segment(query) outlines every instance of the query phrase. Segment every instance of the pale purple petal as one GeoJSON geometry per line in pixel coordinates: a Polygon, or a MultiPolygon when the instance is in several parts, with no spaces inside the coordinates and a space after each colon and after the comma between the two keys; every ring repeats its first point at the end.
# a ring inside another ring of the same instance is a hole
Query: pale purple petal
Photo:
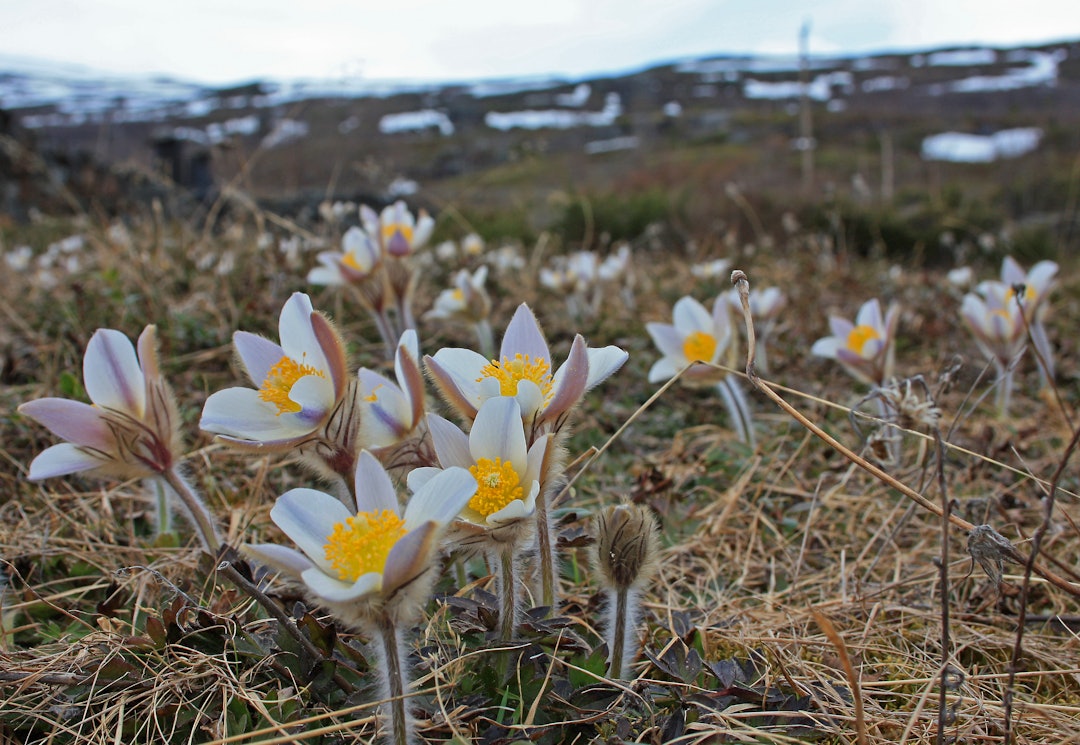
{"type": "Polygon", "coordinates": [[[861,306],[858,312],[856,320],[856,326],[866,325],[880,331],[885,327],[880,304],[877,297],[868,301],[861,306]]]}
{"type": "MultiPolygon", "coordinates": [[[[554,374],[552,383],[553,397],[545,409],[545,417],[557,417],[578,403],[586,390],[590,371],[590,358],[583,336],[576,335],[566,360],[554,374]]],[[[529,411],[523,406],[522,412],[529,411]]],[[[517,391],[521,394],[521,384],[517,391]]]]}
{"type": "Polygon", "coordinates": [[[246,388],[235,387],[216,392],[209,397],[205,403],[199,425],[201,429],[209,432],[260,441],[295,439],[306,436],[313,431],[314,426],[293,414],[278,414],[276,406],[261,400],[257,391],[246,388]]]}
{"type": "Polygon", "coordinates": [[[335,525],[344,522],[354,515],[336,498],[317,490],[306,488],[295,488],[280,496],[270,512],[271,520],[322,570],[328,572],[334,571],[325,554],[326,539],[332,534],[335,525]]]}
{"type": "Polygon", "coordinates": [[[477,490],[477,483],[472,474],[464,468],[455,467],[444,470],[424,481],[408,502],[404,514],[405,530],[412,531],[424,522],[430,520],[442,525],[452,521],[475,494],[477,490]]]}
{"type": "Polygon", "coordinates": [[[830,336],[817,340],[813,345],[811,349],[811,354],[817,356],[833,359],[837,358],[837,352],[841,347],[843,342],[835,336],[830,336]]]}
{"type": "Polygon", "coordinates": [[[37,456],[31,463],[27,478],[32,481],[71,474],[96,468],[102,465],[106,462],[90,454],[70,443],[61,443],[50,447],[37,456]]]}
{"type": "Polygon", "coordinates": [[[308,422],[313,427],[319,424],[322,420],[334,407],[336,403],[332,379],[314,375],[308,375],[298,379],[291,387],[288,395],[290,400],[301,406],[301,411],[291,415],[301,421],[308,422]]]}
{"type": "Polygon", "coordinates": [[[426,419],[434,448],[440,465],[444,468],[455,466],[469,467],[475,462],[470,453],[468,436],[458,427],[439,415],[433,414],[428,414],[426,419]]]}
{"type": "Polygon", "coordinates": [[[400,516],[398,500],[392,481],[381,463],[368,451],[364,450],[360,453],[355,472],[355,486],[357,506],[357,512],[378,512],[388,510],[400,516]]]}
{"type": "Polygon", "coordinates": [[[121,332],[110,329],[98,329],[90,339],[84,357],[84,381],[86,392],[96,405],[119,410],[141,418],[145,410],[145,380],[137,359],[135,349],[130,340],[121,332]]]}
{"type": "Polygon", "coordinates": [[[243,331],[236,331],[233,336],[233,344],[249,378],[257,388],[261,386],[266,379],[271,368],[278,363],[286,356],[284,350],[277,344],[258,335],[243,331]]]}
{"type": "Polygon", "coordinates": [[[115,442],[110,430],[101,417],[101,410],[85,403],[59,398],[45,398],[26,402],[18,407],[19,413],[34,419],[56,435],[72,443],[104,451],[112,450],[115,442]]]}
{"type": "Polygon", "coordinates": [[[830,316],[829,321],[830,331],[832,335],[842,341],[846,341],[847,338],[854,329],[855,325],[847,319],[835,316],[830,316]]]}
{"type": "Polygon", "coordinates": [[[500,362],[505,358],[513,359],[516,354],[528,355],[532,361],[543,359],[550,364],[551,360],[549,348],[533,312],[526,304],[522,303],[517,309],[506,329],[500,351],[500,362]]]}
{"type": "Polygon", "coordinates": [[[422,523],[399,539],[390,551],[383,571],[381,589],[384,597],[389,597],[398,589],[408,584],[426,571],[431,565],[433,557],[438,547],[438,541],[441,525],[432,521],[422,523]]]}
{"type": "Polygon", "coordinates": [[[423,489],[425,485],[437,476],[442,473],[444,469],[435,467],[417,467],[410,471],[406,479],[409,490],[414,493],[418,492],[423,489]]]}

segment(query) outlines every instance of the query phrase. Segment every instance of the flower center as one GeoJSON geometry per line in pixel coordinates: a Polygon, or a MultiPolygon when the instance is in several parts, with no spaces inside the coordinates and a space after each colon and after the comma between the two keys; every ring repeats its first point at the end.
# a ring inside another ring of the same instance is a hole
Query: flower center
{"type": "Polygon", "coordinates": [[[486,517],[502,509],[514,500],[523,498],[523,489],[520,483],[520,478],[510,462],[502,462],[501,458],[490,459],[479,458],[476,464],[468,468],[478,483],[477,492],[468,503],[468,507],[486,517]]]}
{"type": "Polygon", "coordinates": [[[451,298],[456,302],[460,304],[464,304],[464,295],[463,291],[459,288],[454,288],[451,292],[451,298]]]}
{"type": "Polygon", "coordinates": [[[259,396],[261,400],[274,404],[278,410],[277,415],[284,413],[295,413],[301,410],[301,405],[291,399],[289,395],[293,386],[300,378],[310,375],[314,375],[325,378],[325,373],[310,365],[299,363],[288,357],[282,357],[268,372],[266,377],[259,389],[259,396]]]}
{"type": "Polygon", "coordinates": [[[383,225],[381,231],[384,246],[390,246],[397,236],[404,242],[406,246],[411,246],[413,239],[413,228],[405,223],[389,223],[383,225]]]}
{"type": "Polygon", "coordinates": [[[357,272],[369,272],[372,268],[370,264],[366,266],[362,265],[354,252],[347,252],[341,260],[344,265],[357,272]]]}
{"type": "Polygon", "coordinates": [[[872,340],[878,340],[882,337],[875,328],[869,325],[863,324],[855,327],[849,332],[846,344],[848,348],[857,354],[863,356],[864,349],[867,343],[872,340]]]}
{"type": "Polygon", "coordinates": [[[379,512],[360,512],[356,516],[347,518],[344,523],[336,523],[324,546],[325,557],[342,581],[352,583],[368,572],[383,573],[388,555],[393,547],[406,533],[403,520],[391,510],[383,510],[379,512]]]}
{"type": "Polygon", "coordinates": [[[683,353],[687,360],[709,362],[713,360],[717,347],[717,341],[715,337],[703,331],[694,331],[687,335],[683,343],[683,353]]]}
{"type": "Polygon", "coordinates": [[[494,378],[498,380],[500,385],[500,396],[515,396],[518,391],[518,383],[523,380],[530,380],[540,388],[545,404],[552,396],[552,377],[549,364],[544,358],[538,358],[534,361],[530,356],[517,353],[513,358],[503,357],[501,363],[493,360],[483,368],[477,382],[481,381],[485,378],[494,378]]]}

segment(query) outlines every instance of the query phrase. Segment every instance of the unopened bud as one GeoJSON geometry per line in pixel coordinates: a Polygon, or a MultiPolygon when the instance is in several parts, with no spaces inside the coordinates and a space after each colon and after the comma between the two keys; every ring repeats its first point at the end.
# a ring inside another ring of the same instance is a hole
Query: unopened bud
{"type": "Polygon", "coordinates": [[[659,551],[658,527],[655,518],[647,507],[631,504],[622,504],[606,508],[596,517],[596,565],[607,585],[620,590],[643,584],[651,578],[657,567],[656,557],[659,551]]]}

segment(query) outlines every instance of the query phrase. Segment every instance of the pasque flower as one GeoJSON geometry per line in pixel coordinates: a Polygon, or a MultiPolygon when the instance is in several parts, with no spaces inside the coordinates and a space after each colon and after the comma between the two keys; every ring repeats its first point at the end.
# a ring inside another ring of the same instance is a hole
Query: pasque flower
{"type": "Polygon", "coordinates": [[[379,266],[382,259],[382,251],[377,240],[360,228],[353,226],[342,236],[342,251],[322,251],[317,258],[321,265],[312,269],[307,276],[307,281],[316,285],[342,285],[362,283],[371,278],[379,266]]]}
{"type": "Polygon", "coordinates": [[[205,550],[215,554],[220,545],[213,520],[204,503],[180,473],[179,419],[173,394],[160,372],[156,346],[156,327],[147,326],[138,339],[137,350],[123,333],[110,329],[98,329],[90,339],[84,357],[84,387],[93,404],[57,398],[46,398],[24,403],[18,409],[67,441],[50,447],[37,456],[30,465],[29,479],[36,480],[84,471],[96,471],[125,478],[150,478],[156,486],[159,532],[169,531],[172,505],[178,506],[193,524],[205,550]]]}
{"type": "Polygon", "coordinates": [[[368,448],[377,449],[390,447],[408,438],[421,422],[424,412],[424,379],[420,368],[419,342],[416,330],[407,330],[401,336],[395,354],[395,383],[379,373],[364,367],[358,372],[361,414],[360,429],[360,439],[368,448]]]}
{"type": "Polygon", "coordinates": [[[148,325],[138,339],[138,352],[123,333],[110,329],[98,329],[87,344],[83,363],[84,387],[93,404],[58,398],[43,398],[19,405],[19,412],[39,422],[66,442],[51,446],[36,457],[30,466],[29,479],[36,480],[91,470],[97,470],[127,478],[157,475],[171,469],[179,454],[178,418],[172,393],[160,374],[156,348],[156,328],[148,325]]]}
{"type": "Polygon", "coordinates": [[[313,310],[309,296],[295,292],[283,306],[279,322],[279,344],[247,331],[236,331],[233,340],[239,360],[256,388],[229,388],[212,394],[205,403],[200,424],[201,429],[220,435],[229,442],[270,447],[290,448],[312,438],[326,423],[344,396],[349,383],[344,345],[325,316],[313,310]]]}
{"type": "Polygon", "coordinates": [[[407,623],[423,605],[430,586],[418,580],[428,572],[439,549],[440,534],[476,491],[476,481],[466,468],[449,468],[438,472],[413,494],[403,512],[390,478],[376,458],[368,451],[361,451],[355,474],[356,512],[347,508],[335,497],[310,488],[294,488],[279,497],[270,513],[272,521],[296,544],[299,550],[276,544],[256,544],[243,547],[244,554],[299,581],[310,594],[346,621],[355,622],[386,612],[407,623]]]}
{"type": "MultiPolygon", "coordinates": [[[[517,402],[512,397],[493,397],[481,405],[468,436],[447,420],[433,414],[428,414],[428,426],[439,463],[443,468],[464,467],[474,476],[478,485],[475,494],[459,512],[460,541],[467,545],[476,543],[490,551],[498,567],[499,593],[501,604],[501,632],[504,639],[512,638],[516,624],[520,591],[517,567],[518,555],[526,538],[531,535],[537,518],[546,519],[546,514],[539,515],[537,509],[545,480],[544,468],[551,434],[544,435],[528,448],[517,402]]],[[[408,485],[411,490],[423,490],[442,471],[439,467],[416,468],[409,474],[408,485]]]]}
{"type": "Polygon", "coordinates": [[[978,285],[978,293],[969,293],[964,296],[960,311],[962,319],[972,334],[978,347],[994,365],[997,375],[996,407],[1001,414],[1007,414],[1011,400],[1015,365],[1026,346],[1027,336],[1023,313],[1014,288],[1002,282],[988,281],[978,285]]]}
{"type": "MultiPolygon", "coordinates": [[[[1041,359],[1038,369],[1044,385],[1048,385],[1055,377],[1055,356],[1045,329],[1044,321],[1047,309],[1046,300],[1055,283],[1058,267],[1057,263],[1047,260],[1039,261],[1027,272],[1010,256],[1006,256],[1003,262],[1001,273],[1002,282],[1012,288],[1014,294],[1022,287],[1022,293],[1019,297],[1023,313],[1028,325],[1033,344],[1041,359]]],[[[982,284],[977,290],[982,291],[982,284]]]]}
{"type": "Polygon", "coordinates": [[[495,350],[489,318],[492,302],[484,286],[488,275],[488,267],[484,264],[473,272],[463,269],[454,275],[452,288],[444,289],[437,297],[431,310],[426,314],[426,318],[470,323],[473,327],[482,353],[490,357],[495,350]]]}
{"type": "Polygon", "coordinates": [[[375,237],[385,253],[395,257],[406,257],[427,243],[434,229],[434,221],[424,210],[420,210],[418,217],[414,217],[403,201],[399,200],[377,213],[367,205],[362,205],[360,209],[361,221],[368,234],[375,237]]]}
{"type": "Polygon", "coordinates": [[[673,324],[651,322],[646,324],[647,331],[663,356],[653,364],[648,376],[649,383],[667,380],[682,372],[684,381],[692,385],[715,385],[728,411],[731,425],[740,439],[753,447],[755,442],[751,411],[736,377],[712,366],[722,364],[730,346],[732,333],[727,296],[721,295],[715,299],[711,313],[693,297],[685,296],[677,301],[673,309],[673,324]]]}
{"type": "Polygon", "coordinates": [[[711,313],[697,300],[688,296],[681,297],[673,307],[673,324],[651,322],[646,324],[646,330],[663,356],[652,365],[647,378],[653,383],[667,380],[689,367],[683,378],[691,382],[713,383],[725,374],[701,365],[691,367],[696,362],[703,362],[712,365],[721,364],[731,342],[732,332],[726,296],[720,295],[714,302],[711,313]]]}
{"type": "Polygon", "coordinates": [[[418,489],[402,512],[390,477],[372,454],[364,450],[358,458],[355,475],[356,513],[348,509],[334,497],[312,489],[296,488],[280,496],[271,511],[271,518],[300,549],[274,544],[256,544],[242,549],[246,555],[295,579],[315,601],[325,605],[335,617],[378,638],[375,667],[382,684],[380,717],[388,724],[387,742],[404,745],[415,741],[405,696],[410,683],[402,637],[429,599],[434,578],[433,563],[439,552],[443,530],[476,491],[478,482],[462,467],[443,470],[418,489]]]}
{"type": "Polygon", "coordinates": [[[880,302],[876,298],[862,304],[854,323],[841,317],[831,316],[829,322],[832,335],[816,341],[811,350],[811,354],[837,360],[848,372],[860,381],[880,387],[892,374],[894,362],[895,335],[900,311],[896,305],[890,305],[886,313],[882,314],[880,302]]]}
{"type": "Polygon", "coordinates": [[[458,348],[445,348],[424,359],[429,373],[445,399],[466,418],[473,419],[483,402],[493,397],[511,396],[518,402],[521,417],[529,424],[531,439],[545,431],[557,429],[565,414],[580,401],[584,393],[617,371],[629,356],[625,351],[615,346],[591,349],[580,335],[575,336],[567,360],[555,371],[549,347],[532,311],[524,303],[519,306],[505,332],[498,357],[490,360],[471,350],[458,348]]]}

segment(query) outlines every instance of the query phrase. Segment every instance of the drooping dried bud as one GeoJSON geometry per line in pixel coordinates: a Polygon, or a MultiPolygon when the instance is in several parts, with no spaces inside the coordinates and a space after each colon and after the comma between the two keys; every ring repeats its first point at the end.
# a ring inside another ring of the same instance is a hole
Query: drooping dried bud
{"type": "Polygon", "coordinates": [[[1000,587],[1002,581],[1004,564],[1006,560],[1012,560],[1012,545],[1008,540],[989,525],[976,525],[970,533],[968,539],[968,552],[993,582],[1000,587]]]}
{"type": "Polygon", "coordinates": [[[659,550],[658,526],[652,513],[647,507],[631,504],[621,504],[605,508],[596,517],[596,551],[594,562],[606,585],[619,590],[640,586],[649,581],[657,569],[657,557],[659,550]]]}

